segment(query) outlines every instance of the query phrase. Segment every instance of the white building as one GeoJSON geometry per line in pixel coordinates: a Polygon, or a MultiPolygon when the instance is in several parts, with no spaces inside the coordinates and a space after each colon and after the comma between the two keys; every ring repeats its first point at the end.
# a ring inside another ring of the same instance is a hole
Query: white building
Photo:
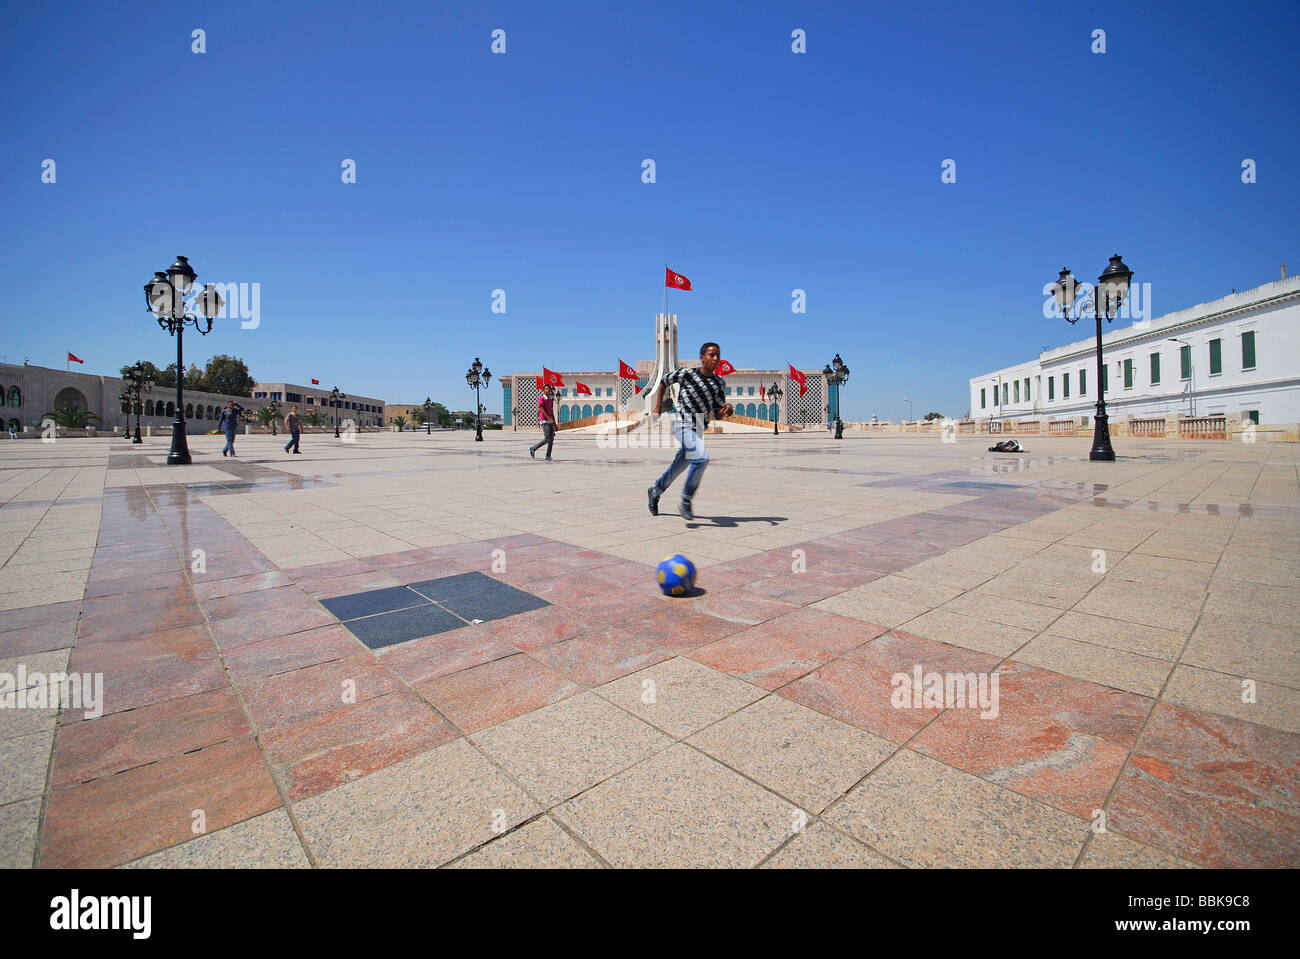
{"type": "MultiPolygon", "coordinates": [[[[1230,423],[1249,419],[1264,424],[1300,423],[1300,276],[1295,276],[1122,328],[1106,330],[1103,320],[1104,394],[1109,417],[1205,416],[1224,415],[1230,423]]],[[[1095,321],[1090,314],[1074,327],[1086,337],[1040,354],[1036,359],[970,378],[971,416],[976,419],[1015,418],[1081,419],[1085,426],[1095,412],[1097,375],[1095,321]]]]}

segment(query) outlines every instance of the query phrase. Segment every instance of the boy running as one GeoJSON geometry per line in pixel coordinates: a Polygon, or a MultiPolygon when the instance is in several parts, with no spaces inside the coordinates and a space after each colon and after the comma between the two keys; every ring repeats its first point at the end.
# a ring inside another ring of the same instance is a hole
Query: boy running
{"type": "Polygon", "coordinates": [[[680,368],[672,371],[665,376],[655,400],[656,412],[661,408],[664,386],[675,384],[680,386],[673,431],[680,443],[673,461],[661,477],[647,490],[649,510],[652,515],[658,515],[658,500],[674,480],[689,465],[680,503],[680,514],[688,521],[693,519],[692,501],[708,461],[708,453],[698,434],[706,428],[712,413],[724,418],[732,415],[733,409],[726,401],[723,380],[714,373],[721,359],[719,344],[707,341],[700,349],[701,369],[680,368]]]}

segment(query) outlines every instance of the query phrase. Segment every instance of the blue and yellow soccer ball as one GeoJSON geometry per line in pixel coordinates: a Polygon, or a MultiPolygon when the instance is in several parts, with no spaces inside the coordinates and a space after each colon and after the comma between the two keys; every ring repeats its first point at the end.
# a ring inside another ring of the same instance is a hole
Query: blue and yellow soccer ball
{"type": "Polygon", "coordinates": [[[669,596],[681,596],[690,593],[694,586],[696,577],[696,568],[692,562],[680,554],[676,554],[661,561],[657,567],[656,579],[663,593],[669,596]]]}

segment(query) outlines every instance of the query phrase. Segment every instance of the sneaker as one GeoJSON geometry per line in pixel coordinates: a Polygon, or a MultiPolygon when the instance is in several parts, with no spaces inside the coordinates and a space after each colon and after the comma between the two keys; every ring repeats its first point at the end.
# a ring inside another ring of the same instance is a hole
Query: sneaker
{"type": "Polygon", "coordinates": [[[655,494],[655,489],[653,486],[647,490],[649,511],[652,516],[658,516],[658,508],[659,496],[655,494]]]}
{"type": "Polygon", "coordinates": [[[691,503],[689,500],[683,498],[680,503],[680,513],[685,520],[689,521],[694,519],[691,503]]]}
{"type": "Polygon", "coordinates": [[[552,457],[550,456],[546,456],[545,459],[547,462],[552,461],[552,457]]]}
{"type": "Polygon", "coordinates": [[[535,458],[535,449],[531,447],[529,449],[529,453],[531,458],[535,458]]]}
{"type": "Polygon", "coordinates": [[[222,453],[223,457],[227,456],[228,455],[228,451],[227,450],[223,448],[222,453]]]}
{"type": "Polygon", "coordinates": [[[300,455],[300,451],[299,450],[295,450],[292,452],[296,455],[300,455]]]}

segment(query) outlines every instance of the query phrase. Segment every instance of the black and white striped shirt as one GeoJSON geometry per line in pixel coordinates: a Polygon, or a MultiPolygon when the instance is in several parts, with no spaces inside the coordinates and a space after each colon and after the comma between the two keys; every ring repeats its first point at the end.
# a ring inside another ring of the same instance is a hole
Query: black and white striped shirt
{"type": "Polygon", "coordinates": [[[679,384],[677,417],[699,429],[707,427],[712,413],[722,408],[726,403],[723,380],[718,375],[708,376],[695,368],[679,368],[668,373],[663,380],[666,385],[679,384]]]}

